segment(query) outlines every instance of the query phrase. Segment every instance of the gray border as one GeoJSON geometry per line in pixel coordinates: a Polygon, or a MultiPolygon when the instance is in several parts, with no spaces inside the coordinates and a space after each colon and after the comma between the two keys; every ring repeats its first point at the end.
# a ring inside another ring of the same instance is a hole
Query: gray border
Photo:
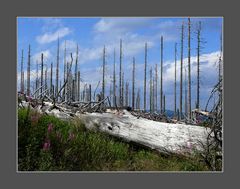
{"type": "Polygon", "coordinates": [[[7,92],[1,94],[2,103],[1,114],[1,141],[0,145],[1,153],[1,188],[15,188],[19,187],[40,188],[46,187],[63,188],[72,188],[73,185],[83,188],[96,187],[113,188],[133,187],[152,188],[153,183],[157,187],[178,188],[182,187],[187,188],[201,188],[205,187],[210,188],[225,188],[230,184],[232,185],[237,184],[237,173],[239,166],[237,141],[239,132],[239,128],[236,121],[238,109],[237,104],[238,91],[236,91],[238,78],[238,53],[236,51],[239,44],[237,34],[239,33],[238,18],[238,6],[236,1],[229,3],[226,2],[203,0],[195,2],[191,1],[177,1],[173,2],[170,0],[164,3],[160,1],[154,3],[149,0],[144,2],[139,0],[137,2],[129,1],[122,1],[114,2],[109,0],[104,2],[100,1],[93,2],[89,0],[85,2],[58,1],[57,3],[43,0],[35,2],[22,0],[14,3],[10,1],[4,3],[1,7],[1,13],[5,12],[1,19],[1,50],[3,57],[1,57],[1,69],[1,89],[7,92]],[[16,107],[15,109],[16,70],[15,66],[16,62],[16,16],[46,16],[44,15],[63,16],[162,16],[224,16],[225,31],[224,36],[225,42],[224,61],[228,63],[224,65],[224,122],[226,126],[224,130],[225,145],[225,154],[224,173],[222,174],[132,174],[75,174],[17,174],[15,164],[15,139],[15,125],[16,107]]]}

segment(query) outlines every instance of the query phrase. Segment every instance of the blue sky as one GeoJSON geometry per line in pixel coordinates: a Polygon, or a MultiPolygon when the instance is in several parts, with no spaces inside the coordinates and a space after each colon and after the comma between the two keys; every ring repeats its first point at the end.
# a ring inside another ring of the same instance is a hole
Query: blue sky
{"type": "MultiPolygon", "coordinates": [[[[58,36],[60,41],[60,72],[63,72],[63,54],[65,40],[67,46],[68,60],[72,51],[75,60],[76,52],[76,45],[79,44],[79,57],[82,83],[92,83],[93,89],[101,78],[102,51],[104,44],[106,47],[107,59],[107,85],[109,86],[112,79],[113,56],[114,48],[116,51],[116,56],[117,72],[118,74],[119,56],[119,43],[120,37],[123,41],[123,59],[125,79],[129,81],[131,86],[131,77],[132,57],[136,58],[136,88],[140,88],[143,93],[143,75],[144,53],[144,43],[148,42],[148,74],[150,66],[154,68],[155,64],[160,65],[160,37],[163,36],[164,40],[164,53],[163,58],[164,62],[163,85],[163,90],[166,95],[166,108],[173,110],[174,62],[174,44],[178,42],[178,61],[180,58],[180,31],[182,22],[187,26],[187,18],[153,18],[149,17],[137,18],[132,17],[130,18],[125,17],[119,18],[74,18],[28,18],[20,17],[17,19],[18,53],[18,73],[20,70],[21,50],[24,49],[24,66],[26,71],[27,55],[28,45],[31,44],[31,77],[33,81],[36,76],[36,63],[40,61],[40,56],[43,51],[46,67],[50,67],[52,61],[54,68],[56,64],[57,42],[58,36]]],[[[202,44],[203,48],[201,52],[201,85],[200,91],[201,95],[200,104],[203,109],[209,94],[217,79],[217,61],[219,56],[220,44],[220,36],[222,29],[223,18],[205,18],[191,18],[192,23],[191,44],[192,49],[191,53],[192,75],[192,106],[194,106],[196,95],[196,49],[197,45],[196,40],[196,28],[199,21],[202,21],[202,38],[206,42],[202,44]]],[[[184,64],[187,65],[187,31],[185,27],[184,52],[184,64]]],[[[179,93],[179,86],[177,86],[177,93],[179,93]]],[[[20,80],[20,74],[18,74],[18,80],[20,80]]],[[[176,78],[179,80],[179,73],[176,78]]]]}

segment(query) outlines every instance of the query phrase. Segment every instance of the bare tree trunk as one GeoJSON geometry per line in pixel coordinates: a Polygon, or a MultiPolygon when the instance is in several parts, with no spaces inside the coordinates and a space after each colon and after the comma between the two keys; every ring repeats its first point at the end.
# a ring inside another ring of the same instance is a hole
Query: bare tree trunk
{"type": "Polygon", "coordinates": [[[23,94],[24,92],[24,77],[23,64],[23,58],[24,50],[22,50],[21,63],[21,79],[20,90],[23,94]]]}
{"type": "Polygon", "coordinates": [[[133,56],[133,61],[132,76],[132,108],[134,111],[135,105],[135,59],[133,56]]]}
{"type": "MultiPolygon", "coordinates": [[[[43,52],[41,55],[41,91],[40,89],[41,93],[42,94],[43,90],[42,85],[43,87],[43,52]]],[[[42,97],[42,95],[40,96],[42,97]]]]}
{"type": "Polygon", "coordinates": [[[185,122],[187,123],[188,110],[187,105],[187,71],[185,66],[184,72],[185,70],[184,74],[185,72],[184,76],[185,74],[184,81],[184,87],[185,91],[184,89],[185,93],[184,91],[185,98],[184,102],[185,106],[184,110],[185,112],[185,122]]]}
{"type": "MultiPolygon", "coordinates": [[[[36,61],[36,75],[35,86],[36,90],[37,90],[39,86],[38,75],[38,61],[36,61]]],[[[36,95],[37,97],[38,95],[38,91],[36,95]]]]}
{"type": "Polygon", "coordinates": [[[104,44],[103,53],[103,67],[102,82],[102,97],[104,100],[105,96],[105,46],[104,44]]]}
{"type": "Polygon", "coordinates": [[[122,39],[120,39],[120,62],[119,77],[119,105],[122,106],[123,99],[122,98],[122,39]]]}
{"type": "Polygon", "coordinates": [[[144,111],[146,111],[146,79],[147,75],[146,77],[147,71],[147,43],[145,43],[145,60],[144,75],[144,111]]]}
{"type": "Polygon", "coordinates": [[[78,75],[78,44],[77,46],[76,56],[75,69],[75,85],[74,89],[75,87],[74,94],[74,101],[76,101],[78,94],[77,95],[78,87],[78,81],[77,83],[78,79],[77,77],[78,75]]]}
{"type": "MultiPolygon", "coordinates": [[[[57,57],[56,64],[57,62],[56,67],[56,80],[55,91],[55,95],[59,94],[58,93],[58,89],[59,79],[59,37],[58,39],[57,53],[57,57]]],[[[58,101],[58,98],[55,100],[58,101]]]]}
{"type": "Polygon", "coordinates": [[[53,85],[52,87],[53,83],[52,77],[53,73],[53,63],[51,63],[50,77],[50,95],[52,96],[54,91],[53,89],[53,85]]]}
{"type": "Polygon", "coordinates": [[[91,84],[89,84],[89,101],[91,102],[92,91],[91,93],[92,90],[91,89],[91,84]]]}
{"type": "Polygon", "coordinates": [[[182,23],[181,36],[181,57],[180,72],[180,109],[179,107],[180,111],[180,118],[179,118],[181,121],[182,117],[182,91],[183,81],[182,83],[183,78],[182,74],[183,70],[183,45],[184,29],[184,23],[182,23]]]}
{"type": "Polygon", "coordinates": [[[150,95],[149,94],[150,99],[149,97],[150,103],[149,102],[150,112],[152,112],[153,111],[152,106],[153,102],[152,104],[152,92],[153,94],[152,85],[152,68],[150,68],[150,80],[149,85],[150,83],[149,87],[149,91],[150,95]]]}
{"type": "Polygon", "coordinates": [[[122,72],[122,83],[121,88],[122,86],[121,90],[122,98],[122,105],[123,107],[124,97],[124,72],[122,72]]]}
{"type": "Polygon", "coordinates": [[[140,89],[138,88],[137,96],[136,101],[136,109],[139,110],[140,110],[140,89]]]}
{"type": "Polygon", "coordinates": [[[28,59],[27,74],[27,95],[30,96],[30,57],[31,59],[30,50],[30,44],[29,46],[28,55],[28,59]]]}
{"type": "Polygon", "coordinates": [[[128,96],[129,92],[129,82],[126,82],[125,85],[125,106],[128,106],[129,104],[128,100],[129,100],[128,96]]]}
{"type": "Polygon", "coordinates": [[[163,112],[163,36],[161,36],[161,75],[160,86],[161,84],[160,88],[160,92],[161,106],[160,105],[161,115],[163,112]]]}
{"type": "Polygon", "coordinates": [[[175,75],[174,90],[174,115],[175,117],[177,113],[176,100],[176,71],[177,57],[177,43],[175,43],[175,75]]]}
{"type": "Polygon", "coordinates": [[[163,96],[163,112],[165,115],[166,111],[166,107],[165,94],[163,96]]]}
{"type": "Polygon", "coordinates": [[[115,62],[115,56],[116,58],[115,53],[115,48],[114,50],[114,61],[113,76],[113,104],[115,108],[116,106],[116,77],[115,62]]]}
{"type": "Polygon", "coordinates": [[[188,119],[191,120],[191,22],[189,17],[188,20],[188,119]]]}
{"type": "MultiPolygon", "coordinates": [[[[66,68],[67,70],[66,59],[66,41],[65,41],[64,56],[64,84],[66,80],[66,77],[67,73],[65,72],[67,72],[66,68]]],[[[66,85],[63,90],[63,98],[65,102],[66,99],[66,85]]]]}
{"type": "Polygon", "coordinates": [[[47,84],[47,68],[46,66],[45,73],[45,89],[46,91],[48,87],[47,84]]]}
{"type": "Polygon", "coordinates": [[[158,102],[157,94],[158,90],[157,92],[158,78],[158,71],[157,64],[155,64],[155,106],[154,104],[155,108],[154,108],[156,112],[158,110],[158,106],[156,105],[158,105],[157,101],[158,102]]]}
{"type": "Polygon", "coordinates": [[[80,101],[80,71],[78,71],[78,81],[77,79],[78,83],[77,86],[78,84],[77,91],[78,89],[77,94],[78,94],[77,97],[78,101],[80,101]]]}
{"type": "Polygon", "coordinates": [[[200,107],[200,97],[199,99],[200,91],[200,47],[201,37],[200,39],[201,35],[201,22],[200,20],[199,25],[197,31],[197,97],[196,108],[199,109],[200,107]]]}

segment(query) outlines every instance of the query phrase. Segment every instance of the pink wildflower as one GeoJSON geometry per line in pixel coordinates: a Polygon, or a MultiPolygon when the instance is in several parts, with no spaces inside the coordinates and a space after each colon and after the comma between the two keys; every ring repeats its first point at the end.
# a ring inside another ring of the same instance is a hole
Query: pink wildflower
{"type": "Polygon", "coordinates": [[[43,148],[44,149],[42,150],[47,151],[50,149],[51,143],[50,145],[50,140],[48,140],[44,143],[43,148]]]}
{"type": "Polygon", "coordinates": [[[70,134],[69,132],[69,140],[73,140],[75,138],[75,134],[71,132],[70,134]]]}
{"type": "Polygon", "coordinates": [[[48,126],[48,133],[52,132],[53,128],[53,124],[51,123],[49,123],[48,126]]]}

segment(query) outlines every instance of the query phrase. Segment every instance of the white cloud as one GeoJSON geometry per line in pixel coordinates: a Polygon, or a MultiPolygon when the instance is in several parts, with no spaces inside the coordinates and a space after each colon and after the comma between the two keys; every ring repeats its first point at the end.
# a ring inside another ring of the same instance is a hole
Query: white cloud
{"type": "Polygon", "coordinates": [[[57,40],[59,36],[59,38],[61,38],[69,34],[72,31],[69,28],[65,27],[63,28],[61,28],[54,32],[48,32],[42,35],[36,37],[37,42],[41,44],[50,43],[57,40]]]}

